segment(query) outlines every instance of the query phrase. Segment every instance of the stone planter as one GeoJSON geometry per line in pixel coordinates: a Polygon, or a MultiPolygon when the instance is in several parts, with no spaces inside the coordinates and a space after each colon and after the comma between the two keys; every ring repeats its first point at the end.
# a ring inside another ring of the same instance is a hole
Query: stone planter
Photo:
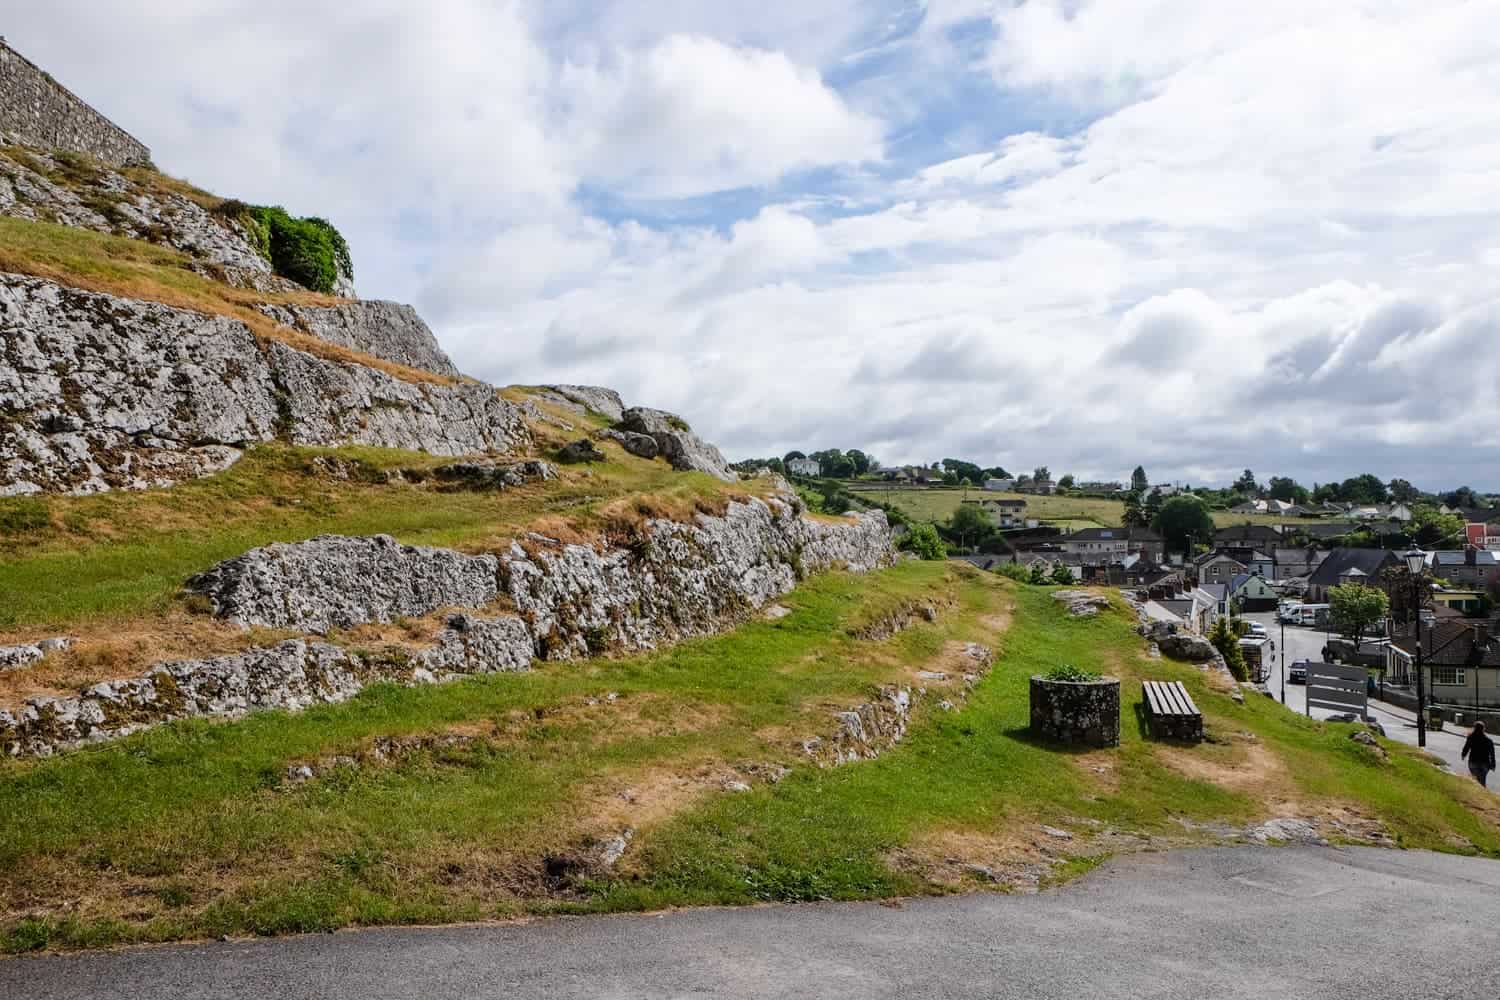
{"type": "Polygon", "coordinates": [[[1119,679],[1110,677],[1084,682],[1052,680],[1034,674],[1030,680],[1030,732],[1035,736],[1063,744],[1097,747],[1113,747],[1119,744],[1120,720],[1119,679]]]}

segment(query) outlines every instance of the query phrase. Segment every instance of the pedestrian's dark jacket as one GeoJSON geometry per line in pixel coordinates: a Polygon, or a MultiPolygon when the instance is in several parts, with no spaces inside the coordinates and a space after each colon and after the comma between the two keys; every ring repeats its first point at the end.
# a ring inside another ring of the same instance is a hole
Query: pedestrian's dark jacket
{"type": "Polygon", "coordinates": [[[1461,756],[1468,759],[1470,767],[1475,770],[1487,771],[1496,770],[1496,753],[1494,743],[1486,734],[1479,732],[1471,732],[1464,745],[1461,756]]]}

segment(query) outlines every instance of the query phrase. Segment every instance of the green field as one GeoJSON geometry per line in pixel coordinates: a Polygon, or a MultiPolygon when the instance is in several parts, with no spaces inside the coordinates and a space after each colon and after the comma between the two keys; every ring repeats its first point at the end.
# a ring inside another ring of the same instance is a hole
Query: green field
{"type": "Polygon", "coordinates": [[[784,900],[853,899],[982,888],[970,863],[1012,874],[1040,864],[1044,884],[1081,872],[1115,850],[1213,842],[1226,830],[1291,810],[1319,821],[1335,841],[1382,835],[1403,846],[1500,854],[1500,806],[1472,783],[1434,770],[1415,750],[1388,743],[1380,753],[1348,739],[1349,725],[1311,722],[1254,693],[1239,705],[1194,667],[1149,659],[1124,608],[1092,620],[1067,618],[1049,592],[948,563],[908,563],[873,576],[823,575],[784,598],[791,615],[643,656],[541,665],[534,671],[414,689],[374,686],[350,702],[293,715],[266,712],[235,723],[183,722],[53,760],[0,762],[0,814],[22,820],[0,824],[0,940],[9,951],[212,936],[313,931],[358,924],[443,922],[541,913],[607,911],[784,900]],[[871,698],[874,684],[913,680],[915,669],[951,669],[953,650],[967,640],[989,643],[1000,655],[959,711],[920,701],[906,740],[876,759],[820,769],[803,754],[802,740],[835,730],[833,712],[871,698]],[[1062,752],[1028,737],[1027,677],[1066,662],[1124,678],[1122,746],[1085,754],[1062,752]],[[1142,676],[1183,680],[1204,712],[1211,741],[1190,748],[1147,740],[1136,713],[1142,676]],[[910,600],[932,601],[939,615],[879,642],[853,635],[910,600]],[[590,843],[632,829],[626,854],[612,870],[568,866],[590,843]],[[379,738],[449,738],[380,763],[359,755],[379,738]],[[288,766],[344,754],[352,759],[300,784],[285,779],[288,766]],[[1042,855],[1035,845],[1040,822],[1072,831],[1075,839],[1042,855]]]}
{"type": "MultiPolygon", "coordinates": [[[[850,487],[852,492],[890,503],[915,520],[936,522],[946,520],[965,498],[1021,498],[1027,501],[1027,516],[1066,530],[1093,527],[1119,527],[1122,522],[1124,503],[1118,500],[1086,497],[1024,495],[1011,493],[989,493],[976,489],[941,488],[918,489],[880,489],[862,484],[850,487]]],[[[1282,516],[1233,514],[1225,509],[1210,512],[1215,525],[1220,528],[1249,524],[1274,526],[1299,523],[1282,516]]]]}
{"type": "Polygon", "coordinates": [[[1056,523],[1061,527],[1119,526],[1124,504],[1113,500],[1059,496],[1023,496],[1018,494],[990,493],[975,489],[938,488],[921,490],[870,490],[855,488],[852,492],[866,494],[883,502],[888,502],[916,521],[944,521],[956,510],[963,499],[1000,498],[1021,498],[1027,501],[1026,515],[1048,523],[1056,523]]]}

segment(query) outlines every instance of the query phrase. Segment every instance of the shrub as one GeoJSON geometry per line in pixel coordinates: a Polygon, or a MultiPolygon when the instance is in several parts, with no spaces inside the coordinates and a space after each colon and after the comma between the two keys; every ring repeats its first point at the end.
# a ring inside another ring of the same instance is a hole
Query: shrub
{"type": "Polygon", "coordinates": [[[1035,562],[1031,566],[1028,578],[1028,582],[1035,585],[1045,585],[1049,580],[1050,576],[1043,563],[1039,562],[1035,562]]]}
{"type": "Polygon", "coordinates": [[[996,567],[995,572],[1017,582],[1026,583],[1030,582],[1030,574],[1026,568],[1017,563],[1007,562],[996,567]]]}
{"type": "Polygon", "coordinates": [[[1070,568],[1063,563],[1059,563],[1054,568],[1051,574],[1051,580],[1054,584],[1065,585],[1071,584],[1075,582],[1074,576],[1070,568]]]}
{"type": "Polygon", "coordinates": [[[946,546],[931,523],[924,523],[911,528],[899,542],[898,547],[904,551],[914,552],[923,560],[941,560],[946,558],[947,554],[946,546]]]}
{"type": "Polygon", "coordinates": [[[1055,681],[1078,682],[1082,683],[1096,681],[1103,677],[1100,673],[1083,669],[1071,664],[1063,664],[1053,668],[1045,675],[1046,679],[1055,681]]]}
{"type": "Polygon", "coordinates": [[[331,293],[340,279],[353,280],[352,258],[346,241],[332,224],[319,217],[295,218],[279,206],[252,206],[236,200],[228,200],[217,208],[221,214],[238,222],[245,228],[258,253],[271,263],[275,272],[314,291],[331,293]]]}
{"type": "Polygon", "coordinates": [[[1239,637],[1227,617],[1219,617],[1209,631],[1208,639],[1223,657],[1228,668],[1236,680],[1245,681],[1249,676],[1248,665],[1239,644],[1239,637]]]}

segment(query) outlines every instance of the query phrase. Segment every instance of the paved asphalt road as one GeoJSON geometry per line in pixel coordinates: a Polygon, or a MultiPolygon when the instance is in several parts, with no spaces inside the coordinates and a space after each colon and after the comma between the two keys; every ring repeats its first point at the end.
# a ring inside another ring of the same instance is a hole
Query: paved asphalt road
{"type": "MultiPolygon", "coordinates": [[[[1416,712],[1392,705],[1371,701],[1371,714],[1382,726],[1390,739],[1417,746],[1416,712]]],[[[1285,630],[1285,652],[1287,666],[1300,659],[1320,660],[1327,637],[1323,630],[1288,625],[1285,630]]],[[[1446,729],[1442,731],[1429,731],[1426,749],[1445,761],[1454,773],[1468,778],[1467,767],[1460,756],[1465,734],[1446,729]]],[[[1264,623],[1270,637],[1278,646],[1267,685],[1279,699],[1282,633],[1281,626],[1275,622],[1275,612],[1249,613],[1246,618],[1264,623]]],[[[1306,705],[1304,685],[1286,684],[1286,705],[1291,710],[1303,714],[1306,705]]],[[[1315,708],[1313,716],[1323,718],[1335,713],[1315,708]]],[[[1491,783],[1500,792],[1500,781],[1492,774],[1491,783]]]]}
{"type": "Polygon", "coordinates": [[[1500,996],[1500,862],[1415,852],[1290,848],[1218,848],[1133,855],[1112,861],[1072,886],[1037,896],[973,895],[915,900],[898,905],[831,904],[678,911],[671,914],[561,919],[518,925],[394,929],[0,961],[0,998],[41,998],[505,998],[873,998],[1000,997],[1104,1000],[1108,998],[1486,998],[1500,996]]]}

